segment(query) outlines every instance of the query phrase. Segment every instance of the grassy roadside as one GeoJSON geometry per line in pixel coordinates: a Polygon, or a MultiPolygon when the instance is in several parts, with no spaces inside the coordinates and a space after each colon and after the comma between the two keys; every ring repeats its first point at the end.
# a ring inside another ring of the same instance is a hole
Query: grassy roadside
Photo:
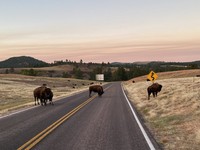
{"type": "Polygon", "coordinates": [[[59,78],[39,77],[25,76],[21,75],[9,74],[0,74],[0,116],[4,115],[11,112],[12,111],[21,108],[27,107],[31,107],[34,105],[33,90],[43,84],[47,84],[47,86],[51,88],[54,94],[53,100],[55,101],[59,98],[71,95],[71,94],[82,91],[88,89],[89,84],[93,81],[82,80],[63,78],[59,78]]]}
{"type": "Polygon", "coordinates": [[[153,83],[144,81],[133,83],[131,81],[122,83],[124,87],[128,94],[129,98],[136,107],[139,112],[144,117],[145,123],[152,133],[157,141],[163,149],[172,150],[176,149],[193,150],[198,150],[200,146],[200,78],[194,77],[189,77],[185,78],[177,78],[158,80],[157,82],[163,85],[162,92],[158,93],[158,97],[154,98],[151,96],[151,100],[147,100],[147,87],[153,83]]]}

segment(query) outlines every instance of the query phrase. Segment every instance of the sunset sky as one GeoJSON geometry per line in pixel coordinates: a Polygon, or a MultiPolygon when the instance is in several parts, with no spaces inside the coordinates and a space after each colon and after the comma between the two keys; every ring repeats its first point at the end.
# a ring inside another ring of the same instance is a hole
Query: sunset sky
{"type": "Polygon", "coordinates": [[[16,56],[31,56],[47,62],[52,62],[56,60],[69,60],[78,61],[81,59],[85,62],[124,62],[147,61],[171,61],[180,62],[200,60],[200,0],[5,0],[0,2],[0,61],[16,56]]]}

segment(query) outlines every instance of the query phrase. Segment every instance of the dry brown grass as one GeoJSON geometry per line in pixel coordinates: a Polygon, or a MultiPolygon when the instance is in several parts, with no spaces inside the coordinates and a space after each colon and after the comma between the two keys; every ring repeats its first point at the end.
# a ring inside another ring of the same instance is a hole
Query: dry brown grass
{"type": "Polygon", "coordinates": [[[7,113],[10,113],[10,111],[23,107],[32,106],[34,105],[33,90],[39,86],[43,84],[47,84],[47,86],[51,88],[54,94],[54,100],[55,100],[62,97],[67,96],[74,93],[88,89],[88,84],[92,82],[93,81],[82,80],[63,78],[59,78],[39,77],[25,76],[21,75],[11,74],[0,74],[0,115],[3,115],[7,113]]]}
{"type": "MultiPolygon", "coordinates": [[[[200,75],[200,69],[194,69],[192,70],[183,70],[177,71],[165,72],[155,73],[158,75],[158,79],[160,80],[162,79],[177,78],[191,77],[195,77],[196,75],[200,75]]],[[[132,79],[137,82],[142,81],[146,81],[147,77],[147,75],[139,77],[132,79]]]]}
{"type": "Polygon", "coordinates": [[[158,83],[163,85],[162,92],[158,93],[158,97],[154,98],[151,96],[150,100],[147,100],[147,87],[151,85],[151,82],[144,81],[144,77],[135,79],[133,80],[141,82],[132,83],[131,81],[125,82],[123,84],[128,93],[128,97],[134,104],[139,112],[141,113],[145,120],[147,125],[155,137],[157,141],[161,144],[163,148],[169,150],[179,149],[190,150],[188,149],[198,150],[200,146],[200,78],[191,76],[196,76],[195,73],[200,75],[200,70],[193,70],[189,71],[185,71],[162,73],[158,73],[159,79],[163,80],[157,80],[158,83]],[[178,78],[179,75],[182,78],[178,78]]]}

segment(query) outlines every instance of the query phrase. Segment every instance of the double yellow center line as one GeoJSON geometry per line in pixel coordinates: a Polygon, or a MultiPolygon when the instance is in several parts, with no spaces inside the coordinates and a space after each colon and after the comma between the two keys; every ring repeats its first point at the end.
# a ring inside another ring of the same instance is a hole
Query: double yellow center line
{"type": "Polygon", "coordinates": [[[75,108],[71,111],[55,122],[44,130],[31,139],[27,142],[17,149],[18,150],[30,150],[32,148],[43,139],[50,133],[54,130],[65,121],[68,119],[82,108],[98,96],[96,95],[94,95],[94,96],[90,98],[75,108]]]}

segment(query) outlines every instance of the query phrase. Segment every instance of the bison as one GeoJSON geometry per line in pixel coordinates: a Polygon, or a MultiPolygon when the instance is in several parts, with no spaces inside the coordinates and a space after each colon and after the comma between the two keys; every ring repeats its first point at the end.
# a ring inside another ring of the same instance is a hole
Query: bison
{"type": "Polygon", "coordinates": [[[40,94],[42,94],[40,96],[42,97],[40,97],[42,101],[46,106],[47,100],[49,100],[50,104],[54,105],[53,104],[52,100],[53,96],[53,93],[50,88],[45,87],[47,88],[42,89],[40,94]]]}
{"type": "Polygon", "coordinates": [[[147,88],[148,96],[148,101],[150,98],[151,92],[153,95],[153,97],[156,97],[158,92],[160,92],[162,88],[162,85],[161,85],[157,83],[153,83],[152,85],[147,88]]]}
{"type": "Polygon", "coordinates": [[[35,105],[38,104],[39,106],[40,103],[39,102],[40,96],[41,98],[40,94],[42,89],[46,87],[44,86],[43,86],[36,88],[33,92],[33,93],[35,101],[35,105]]]}
{"type": "Polygon", "coordinates": [[[89,97],[91,97],[91,92],[97,92],[100,97],[104,92],[103,89],[104,88],[100,85],[93,85],[89,87],[89,97]]]}
{"type": "Polygon", "coordinates": [[[33,93],[34,94],[35,102],[35,106],[36,104],[36,100],[39,106],[39,98],[40,100],[41,105],[42,105],[44,104],[45,106],[48,99],[50,103],[51,104],[53,105],[52,99],[53,97],[53,93],[50,88],[47,88],[46,86],[43,86],[36,88],[33,93]]]}

